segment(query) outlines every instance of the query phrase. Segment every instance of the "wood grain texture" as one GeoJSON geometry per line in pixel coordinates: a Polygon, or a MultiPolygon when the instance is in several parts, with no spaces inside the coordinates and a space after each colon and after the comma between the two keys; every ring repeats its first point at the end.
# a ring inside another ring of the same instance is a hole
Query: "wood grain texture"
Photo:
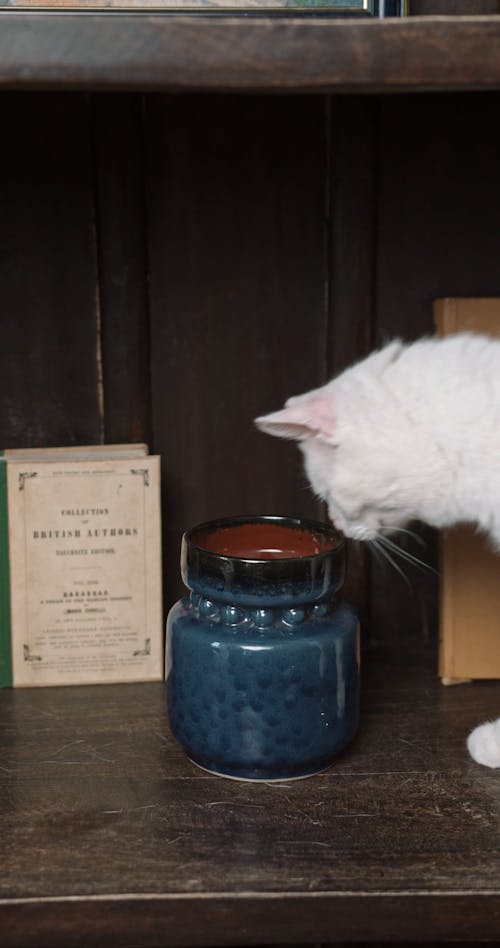
{"type": "MultiPolygon", "coordinates": [[[[426,95],[403,99],[385,97],[381,102],[378,163],[379,173],[375,315],[375,338],[378,345],[395,336],[410,340],[433,331],[432,300],[444,297],[500,296],[500,277],[496,263],[499,253],[500,190],[497,183],[500,152],[499,96],[493,93],[479,96],[469,95],[438,97],[426,95]]],[[[378,636],[395,638],[436,634],[438,578],[431,570],[439,568],[436,536],[431,530],[423,533],[424,544],[400,542],[432,568],[428,571],[405,565],[406,583],[390,565],[374,562],[371,623],[378,636]]]]}
{"type": "MultiPolygon", "coordinates": [[[[335,375],[367,354],[373,343],[375,267],[375,234],[377,205],[376,190],[378,101],[372,98],[356,96],[345,97],[337,96],[328,100],[329,118],[329,168],[330,172],[328,238],[330,266],[328,304],[327,377],[335,375]]],[[[345,597],[356,604],[363,631],[369,626],[370,563],[368,551],[363,544],[350,544],[348,550],[348,570],[345,597]]]]}
{"type": "MultiPolygon", "coordinates": [[[[132,103],[111,99],[98,103],[99,153],[92,149],[92,110],[86,95],[15,95],[1,100],[6,147],[2,153],[0,293],[4,347],[0,350],[3,444],[95,441],[100,430],[96,356],[98,292],[102,307],[110,432],[125,432],[147,363],[147,313],[151,308],[152,429],[165,461],[165,559],[169,600],[177,596],[179,532],[196,518],[234,512],[316,512],[303,478],[297,449],[253,432],[250,419],[306,387],[355,357],[368,339],[370,298],[375,301],[375,339],[398,332],[410,338],[431,328],[431,300],[438,295],[498,295],[498,95],[411,96],[334,102],[330,139],[320,96],[151,96],[145,113],[148,247],[133,228],[141,219],[141,124],[132,103]],[[375,217],[373,244],[355,229],[375,217]],[[111,378],[113,339],[117,340],[116,378],[111,378]]],[[[415,941],[498,941],[500,922],[498,774],[472,764],[465,753],[464,738],[473,725],[500,713],[500,686],[496,683],[444,690],[436,680],[436,654],[412,647],[434,625],[436,580],[407,589],[391,571],[375,574],[370,596],[373,638],[401,640],[401,648],[371,650],[364,665],[362,729],[349,751],[324,775],[285,785],[246,785],[214,778],[191,767],[169,734],[161,684],[0,692],[0,927],[2,948],[165,948],[171,946],[415,941]]],[[[61,47],[52,79],[92,85],[98,75],[91,63],[76,69],[71,46],[61,47]]],[[[298,80],[287,44],[275,73],[285,89],[298,80]]],[[[128,430],[142,431],[150,410],[142,405],[128,430]]],[[[252,82],[264,82],[268,67],[265,46],[252,82]]],[[[105,85],[118,81],[111,43],[105,85]]],[[[165,77],[152,39],[152,76],[165,77]]],[[[202,46],[193,78],[205,77],[202,46]]],[[[238,46],[243,73],[251,67],[238,46]]]]}
{"type": "Polygon", "coordinates": [[[495,263],[499,249],[500,190],[498,186],[498,164],[500,160],[500,95],[494,94],[438,97],[425,95],[404,99],[388,97],[381,99],[379,142],[379,222],[376,236],[377,254],[376,342],[398,333],[408,340],[433,329],[432,300],[446,296],[500,296],[500,277],[495,263]]]}
{"type": "Polygon", "coordinates": [[[98,238],[100,324],[102,343],[104,440],[108,443],[151,442],[151,394],[150,390],[145,190],[143,157],[142,98],[138,96],[97,95],[93,97],[93,149],[95,165],[96,227],[98,238]]]}
{"type": "Polygon", "coordinates": [[[384,21],[318,18],[224,17],[105,13],[32,13],[0,11],[0,86],[13,88],[160,89],[167,91],[219,91],[223,90],[327,92],[489,89],[500,87],[500,21],[498,17],[417,17],[384,21]]]}
{"type": "Polygon", "coordinates": [[[3,147],[0,153],[0,308],[2,327],[0,354],[0,446],[17,447],[99,443],[101,420],[97,381],[98,365],[98,330],[96,237],[93,207],[93,179],[90,140],[90,108],[86,95],[3,95],[1,103],[3,147]]]}
{"type": "Polygon", "coordinates": [[[253,418],[282,406],[286,398],[321,383],[324,374],[326,339],[325,297],[326,263],[324,220],[326,169],[324,102],[319,98],[229,97],[150,97],[146,111],[152,375],[154,414],[154,443],[166,459],[164,471],[164,515],[167,600],[173,601],[180,590],[178,563],[182,531],[212,517],[248,514],[318,515],[319,510],[302,473],[301,459],[295,444],[268,437],[254,429],[253,418]]]}
{"type": "Polygon", "coordinates": [[[350,748],[328,772],[305,780],[274,785],[236,782],[214,777],[190,765],[168,731],[161,684],[126,685],[0,692],[2,872],[0,876],[0,920],[3,948],[82,947],[115,943],[125,946],[224,945],[414,939],[496,940],[500,908],[498,774],[474,764],[466,755],[464,736],[479,720],[496,715],[500,704],[499,683],[445,689],[436,681],[434,652],[374,651],[365,660],[363,710],[359,735],[350,748]]]}

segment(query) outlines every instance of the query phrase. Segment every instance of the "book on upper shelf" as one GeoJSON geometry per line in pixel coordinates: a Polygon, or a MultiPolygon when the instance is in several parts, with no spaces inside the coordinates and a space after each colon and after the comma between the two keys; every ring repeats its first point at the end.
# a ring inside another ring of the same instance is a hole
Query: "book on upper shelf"
{"type": "Polygon", "coordinates": [[[161,548],[160,456],[149,455],[146,444],[7,450],[0,452],[0,687],[84,684],[153,680],[163,679],[163,626],[161,548]]]}
{"type": "MultiPolygon", "coordinates": [[[[441,535],[439,673],[444,684],[454,684],[475,679],[500,679],[500,557],[492,551],[486,538],[468,525],[442,531],[441,535]]],[[[448,298],[434,301],[434,319],[436,331],[440,336],[458,332],[469,331],[495,336],[500,336],[500,298],[448,298]]]]}
{"type": "Polygon", "coordinates": [[[7,8],[71,9],[76,10],[94,9],[107,10],[155,10],[175,13],[246,14],[327,14],[372,16],[377,17],[396,17],[408,15],[408,0],[238,0],[179,0],[0,0],[0,9],[7,8]]]}

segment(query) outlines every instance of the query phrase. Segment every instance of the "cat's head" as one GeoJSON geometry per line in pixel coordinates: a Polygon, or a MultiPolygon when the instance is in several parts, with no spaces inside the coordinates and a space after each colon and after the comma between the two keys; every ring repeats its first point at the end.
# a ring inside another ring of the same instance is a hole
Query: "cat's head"
{"type": "Polygon", "coordinates": [[[290,398],[282,410],[257,418],[256,425],[263,431],[278,437],[297,440],[304,457],[305,470],[313,490],[327,505],[330,518],[336,527],[349,537],[361,540],[371,540],[421,516],[423,501],[422,494],[428,488],[423,479],[422,457],[430,457],[425,433],[416,427],[408,413],[408,407],[399,401],[383,381],[386,366],[398,357],[402,344],[394,342],[351,368],[327,385],[297,397],[290,398]]]}

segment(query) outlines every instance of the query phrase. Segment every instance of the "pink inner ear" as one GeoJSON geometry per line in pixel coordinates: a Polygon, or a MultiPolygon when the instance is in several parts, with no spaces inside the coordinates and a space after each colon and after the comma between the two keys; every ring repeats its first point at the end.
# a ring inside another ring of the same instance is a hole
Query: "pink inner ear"
{"type": "Polygon", "coordinates": [[[329,438],[333,433],[335,425],[332,400],[322,395],[314,395],[308,398],[291,399],[285,408],[279,411],[256,419],[256,425],[265,432],[278,437],[302,440],[317,435],[329,438]]]}
{"type": "Polygon", "coordinates": [[[335,428],[335,419],[333,398],[324,394],[316,394],[305,400],[303,404],[308,416],[310,426],[315,429],[317,433],[321,434],[326,437],[332,436],[335,428]]]}

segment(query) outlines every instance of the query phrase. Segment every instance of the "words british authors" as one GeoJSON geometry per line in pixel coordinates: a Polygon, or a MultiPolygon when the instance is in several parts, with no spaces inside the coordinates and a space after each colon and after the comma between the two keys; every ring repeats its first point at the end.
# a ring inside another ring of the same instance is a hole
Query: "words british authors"
{"type": "Polygon", "coordinates": [[[28,685],[140,680],[162,677],[161,549],[160,538],[159,457],[147,456],[138,463],[123,459],[96,461],[42,462],[28,466],[12,462],[8,469],[9,526],[11,561],[11,624],[14,685],[28,685]]]}

